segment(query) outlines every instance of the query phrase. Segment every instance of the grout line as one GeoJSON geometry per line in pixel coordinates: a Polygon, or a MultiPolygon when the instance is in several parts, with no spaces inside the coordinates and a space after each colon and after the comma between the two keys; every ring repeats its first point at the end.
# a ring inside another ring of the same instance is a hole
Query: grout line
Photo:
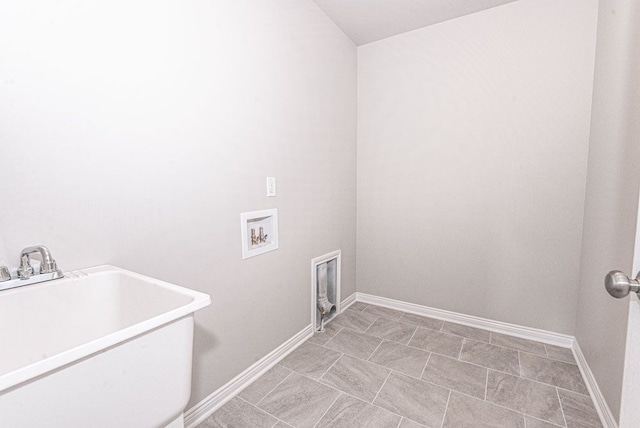
{"type": "Polygon", "coordinates": [[[354,395],[341,390],[331,385],[309,378],[308,376],[302,375],[308,379],[321,385],[328,387],[332,389],[340,394],[344,394],[345,395],[372,406],[379,408],[399,417],[402,418],[409,419],[400,414],[369,402],[361,398],[354,395]]]}
{"type": "Polygon", "coordinates": [[[455,358],[460,361],[461,361],[462,351],[466,342],[467,339],[465,338],[464,337],[462,343],[458,352],[458,356],[455,358]]]}
{"type": "Polygon", "coordinates": [[[391,375],[392,371],[390,371],[387,376],[385,380],[380,388],[376,394],[374,398],[371,403],[373,404],[382,390],[386,384],[388,380],[391,375]]]}
{"type": "MultiPolygon", "coordinates": [[[[548,424],[554,427],[561,428],[566,428],[551,422],[541,419],[538,417],[533,416],[529,415],[524,415],[527,417],[531,419],[534,419],[548,424]]],[[[525,425],[526,423],[526,417],[525,419],[525,425]]]]}
{"type": "Polygon", "coordinates": [[[399,421],[397,426],[396,427],[396,428],[400,428],[401,425],[404,418],[402,416],[399,421]]]}
{"type": "Polygon", "coordinates": [[[286,376],[274,387],[270,390],[261,398],[256,402],[255,406],[257,407],[257,405],[261,402],[272,392],[277,388],[288,378],[294,373],[298,373],[283,366],[281,366],[290,371],[290,373],[286,376]]]}
{"type": "Polygon", "coordinates": [[[535,379],[529,378],[522,376],[518,376],[511,373],[506,372],[483,366],[473,363],[468,363],[476,366],[485,368],[491,371],[519,378],[523,380],[528,381],[545,386],[555,388],[559,390],[565,391],[576,394],[586,397],[591,398],[591,396],[587,395],[574,391],[555,385],[543,382],[535,379]]]}
{"type": "Polygon", "coordinates": [[[565,427],[567,426],[567,422],[563,407],[561,398],[560,397],[559,392],[557,387],[556,386],[556,391],[557,397],[559,401],[560,406],[562,413],[565,427]]]}
{"type": "Polygon", "coordinates": [[[543,357],[539,355],[533,354],[534,355],[544,358],[548,359],[555,362],[559,362],[567,364],[578,367],[578,364],[575,362],[570,362],[549,357],[543,357]]]}
{"type": "MultiPolygon", "coordinates": [[[[383,365],[372,361],[365,360],[361,358],[345,353],[341,353],[341,357],[345,356],[359,360],[363,362],[377,366],[386,370],[392,371],[400,375],[408,377],[416,380],[420,380],[420,379],[400,371],[383,365]]],[[[294,371],[295,373],[308,377],[310,376],[297,372],[294,371]]],[[[331,366],[323,375],[327,373],[331,368],[331,366]]],[[[428,353],[428,351],[422,351],[428,353]]],[[[336,352],[340,352],[335,350],[334,350],[336,352]]],[[[336,361],[334,364],[338,362],[336,361]]],[[[398,342],[392,342],[397,343],[398,342]]]]}
{"type": "MultiPolygon", "coordinates": [[[[554,361],[562,362],[566,364],[569,364],[576,365],[578,364],[574,364],[560,360],[559,360],[552,358],[551,358],[538,354],[527,351],[521,350],[517,350],[520,352],[521,352],[540,358],[548,359],[554,361]]],[[[511,348],[506,348],[509,349],[513,349],[511,348]]],[[[545,351],[546,353],[546,349],[545,347],[545,351]]]]}
{"type": "Polygon", "coordinates": [[[233,397],[236,398],[237,398],[254,408],[260,412],[264,413],[277,419],[276,423],[272,426],[274,427],[277,425],[280,420],[277,416],[273,415],[265,410],[261,408],[260,408],[256,405],[249,402],[241,397],[237,396],[233,397]]]}
{"type": "Polygon", "coordinates": [[[465,396],[469,398],[484,402],[489,405],[498,407],[512,412],[520,415],[524,417],[529,415],[523,412],[498,404],[494,402],[483,400],[482,400],[478,398],[462,392],[454,390],[451,390],[451,393],[454,393],[465,396]]]}
{"type": "MultiPolygon", "coordinates": [[[[452,393],[456,393],[476,400],[485,401],[480,398],[458,390],[455,390],[451,388],[437,384],[430,381],[418,379],[420,382],[425,383],[431,386],[450,391],[452,393]]],[[[488,403],[493,404],[495,403],[488,402],[488,403]]],[[[405,375],[401,373],[401,375],[408,376],[406,375],[405,375]]],[[[411,378],[414,379],[416,378],[411,378]]]]}
{"type": "Polygon", "coordinates": [[[329,406],[318,420],[314,425],[314,428],[317,427],[320,422],[328,412],[341,396],[342,394],[341,392],[333,401],[330,406],[329,406]]]}
{"type": "Polygon", "coordinates": [[[407,343],[407,345],[408,347],[410,342],[411,344],[411,342],[415,336],[417,332],[420,327],[416,326],[413,327],[416,327],[409,340],[407,343]]]}
{"type": "MultiPolygon", "coordinates": [[[[365,331],[369,330],[374,323],[381,317],[377,316],[376,317],[369,325],[366,329],[365,331]]],[[[370,313],[369,315],[371,315],[370,313]]],[[[364,334],[364,331],[363,332],[364,334]]]]}
{"type": "MultiPolygon", "coordinates": [[[[335,335],[330,338],[327,342],[321,345],[316,343],[313,344],[315,344],[319,346],[321,346],[327,349],[333,349],[329,347],[325,345],[327,345],[339,335],[339,333],[336,333],[335,335]]],[[[341,329],[340,333],[342,331],[341,329]]],[[[312,343],[314,342],[310,342],[312,343]]]]}
{"type": "Polygon", "coordinates": [[[372,335],[369,333],[367,333],[371,328],[375,322],[376,322],[379,317],[371,323],[362,333],[372,335]]]}
{"type": "MultiPolygon", "coordinates": [[[[534,352],[525,351],[511,347],[500,345],[471,338],[464,337],[465,340],[468,340],[491,345],[491,346],[509,350],[513,351],[522,352],[542,358],[546,358],[551,359],[540,354],[532,353],[534,352]]],[[[514,336],[509,336],[512,337],[516,337],[514,336]]],[[[559,361],[561,360],[557,360],[555,361],[559,361]]]]}
{"type": "Polygon", "coordinates": [[[288,427],[290,427],[292,426],[285,421],[267,412],[269,414],[277,419],[277,421],[275,425],[271,428],[275,428],[279,423],[283,423],[284,424],[288,427]]]}
{"type": "MultiPolygon", "coordinates": [[[[380,342],[369,356],[365,361],[366,361],[370,362],[370,358],[372,357],[382,344],[383,343],[387,340],[383,339],[380,342]]],[[[398,342],[394,342],[392,343],[396,343],[398,342]]]]}
{"type": "Polygon", "coordinates": [[[414,324],[405,322],[405,324],[410,325],[415,327],[424,329],[429,331],[438,332],[445,334],[453,335],[450,333],[446,333],[441,331],[441,327],[439,327],[436,329],[422,325],[414,324]]]}
{"type": "Polygon", "coordinates": [[[446,416],[448,409],[449,402],[452,394],[452,390],[449,390],[449,393],[447,401],[443,415],[441,424],[441,428],[444,427],[444,423],[446,418],[446,416]]]}
{"type": "Polygon", "coordinates": [[[353,309],[355,311],[360,312],[364,312],[364,310],[370,305],[360,302],[365,306],[361,309],[356,309],[353,307],[355,303],[359,303],[356,301],[346,309],[353,309]]]}
{"type": "MultiPolygon", "coordinates": [[[[546,347],[547,346],[545,343],[545,351],[547,354],[546,358],[553,361],[556,361],[572,365],[577,366],[578,366],[577,362],[574,357],[572,361],[567,361],[556,358],[550,357],[548,355],[548,351],[546,347]]],[[[531,354],[534,355],[541,357],[540,356],[540,355],[535,354],[531,354]]],[[[570,350],[572,348],[562,348],[570,350]]]]}
{"type": "Polygon", "coordinates": [[[520,352],[519,350],[517,354],[518,358],[518,373],[519,377],[523,377],[522,374],[522,366],[520,358],[520,352]]]}
{"type": "MultiPolygon", "coordinates": [[[[589,395],[567,389],[559,386],[547,384],[531,379],[532,380],[539,383],[543,383],[543,384],[552,386],[558,389],[559,390],[565,391],[571,393],[572,393],[585,397],[589,398],[593,402],[594,398],[589,395]]],[[[523,378],[526,379],[528,378],[523,378]]]]}
{"type": "Polygon", "coordinates": [[[548,359],[549,358],[549,354],[548,351],[547,346],[548,345],[544,344],[543,343],[545,351],[545,355],[548,359]]]}
{"type": "Polygon", "coordinates": [[[488,385],[488,381],[489,369],[487,369],[485,385],[485,390],[484,401],[487,401],[488,385]]]}
{"type": "Polygon", "coordinates": [[[341,354],[330,366],[322,375],[318,377],[317,382],[333,368],[333,366],[346,354],[342,353],[341,354]]]}
{"type": "Polygon", "coordinates": [[[429,361],[431,361],[430,360],[432,353],[429,353],[427,360],[421,372],[419,380],[423,380],[423,376],[429,361]]]}
{"type": "MultiPolygon", "coordinates": [[[[463,360],[459,360],[459,362],[467,364],[486,369],[490,370],[509,375],[513,376],[520,377],[520,376],[501,370],[500,370],[490,367],[485,366],[474,362],[463,360]]],[[[448,356],[444,356],[448,358],[454,359],[455,358],[448,356]]],[[[440,355],[442,354],[437,354],[440,355]]]]}

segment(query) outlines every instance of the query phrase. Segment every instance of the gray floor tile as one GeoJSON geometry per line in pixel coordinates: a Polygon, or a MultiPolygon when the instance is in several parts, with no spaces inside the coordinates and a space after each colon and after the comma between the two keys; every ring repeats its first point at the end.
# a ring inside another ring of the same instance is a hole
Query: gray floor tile
{"type": "Polygon", "coordinates": [[[487,375],[487,369],[479,366],[459,361],[448,357],[432,354],[422,376],[423,380],[469,395],[482,399],[485,399],[485,394],[487,375]]]}
{"type": "Polygon", "coordinates": [[[390,372],[389,370],[369,362],[364,361],[347,355],[343,355],[320,380],[320,381],[341,391],[371,403],[382,386],[390,372]]]}
{"type": "Polygon", "coordinates": [[[569,348],[565,348],[557,346],[545,344],[546,349],[548,357],[554,359],[574,364],[576,364],[576,362],[571,349],[569,348]]]}
{"type": "Polygon", "coordinates": [[[370,305],[364,309],[364,312],[373,315],[377,317],[382,317],[390,320],[397,321],[403,316],[403,312],[383,307],[374,305],[370,305]]]}
{"type": "Polygon", "coordinates": [[[368,304],[361,302],[355,302],[351,306],[350,305],[348,309],[352,309],[358,311],[363,311],[368,305],[368,304]]]}
{"type": "Polygon", "coordinates": [[[573,364],[546,358],[526,353],[520,353],[521,375],[526,378],[532,379],[583,394],[588,395],[588,391],[577,366],[573,364]]]}
{"type": "Polygon", "coordinates": [[[278,364],[261,376],[249,386],[239,393],[239,397],[253,404],[257,403],[263,398],[280,383],[291,373],[291,370],[279,365],[278,364]]]}
{"type": "Polygon", "coordinates": [[[441,330],[442,332],[454,334],[467,338],[479,341],[489,342],[490,338],[490,333],[489,331],[467,326],[453,323],[449,322],[444,322],[443,326],[441,330]]]}
{"type": "Polygon", "coordinates": [[[321,333],[315,332],[313,336],[307,340],[315,344],[324,345],[339,332],[344,327],[332,322],[325,325],[324,328],[325,331],[321,333]]]}
{"type": "Polygon", "coordinates": [[[529,416],[525,416],[525,422],[526,428],[563,428],[563,425],[557,425],[534,418],[529,416]]]}
{"type": "Polygon", "coordinates": [[[442,422],[449,393],[447,390],[416,379],[395,373],[391,373],[389,378],[376,398],[374,404],[407,418],[430,427],[440,427],[442,422]]]}
{"type": "Polygon", "coordinates": [[[422,328],[418,328],[408,345],[428,351],[455,358],[459,356],[463,341],[462,337],[457,336],[422,328]]]}
{"type": "Polygon", "coordinates": [[[563,410],[568,424],[569,420],[588,427],[598,428],[602,427],[596,410],[590,397],[572,392],[559,389],[558,392],[563,410]]]}
{"type": "Polygon", "coordinates": [[[277,419],[254,406],[246,402],[239,398],[234,397],[198,426],[198,428],[218,428],[241,427],[257,427],[271,428],[277,423],[277,419]]]}
{"type": "Polygon", "coordinates": [[[490,343],[496,345],[527,352],[544,356],[546,356],[545,344],[525,339],[492,332],[490,343]]]}
{"type": "Polygon", "coordinates": [[[420,327],[436,330],[440,330],[443,325],[443,321],[427,317],[420,316],[414,314],[404,313],[400,320],[402,322],[420,327]]]}
{"type": "Polygon", "coordinates": [[[503,373],[493,371],[489,371],[487,390],[487,401],[558,425],[564,425],[564,419],[557,392],[555,387],[503,373]]]}
{"type": "Polygon", "coordinates": [[[402,420],[398,428],[425,428],[425,426],[405,418],[402,418],[402,420]]]}
{"type": "Polygon", "coordinates": [[[323,426],[340,427],[441,428],[492,427],[561,428],[569,428],[602,428],[599,419],[570,349],[521,339],[357,302],[327,325],[324,333],[315,335],[203,422],[198,428],[225,427],[269,427],[282,428],[323,426]]]}
{"type": "Polygon", "coordinates": [[[448,405],[447,411],[444,422],[443,428],[524,428],[524,416],[515,412],[478,399],[452,392],[448,405]]]}
{"type": "Polygon", "coordinates": [[[406,345],[413,335],[417,328],[418,327],[396,321],[392,321],[385,318],[379,317],[366,331],[365,333],[378,337],[400,343],[406,345]]]}
{"type": "Polygon", "coordinates": [[[338,391],[293,372],[285,381],[258,403],[258,407],[275,416],[285,422],[296,427],[313,427],[329,408],[339,395],[338,391]]]}
{"type": "Polygon", "coordinates": [[[592,428],[592,426],[590,425],[586,425],[579,422],[571,419],[567,419],[567,428],[592,428]]]}
{"type": "Polygon", "coordinates": [[[357,332],[347,328],[345,328],[338,333],[334,338],[327,342],[325,346],[334,350],[348,354],[355,357],[360,358],[365,360],[369,358],[374,351],[382,341],[382,339],[363,333],[357,332]]]}
{"type": "Polygon", "coordinates": [[[381,428],[397,428],[402,417],[393,414],[379,407],[370,404],[350,396],[342,394],[330,408],[318,424],[319,427],[346,428],[372,427],[381,428]]]}
{"type": "Polygon", "coordinates": [[[492,369],[505,372],[519,376],[518,351],[493,345],[483,342],[474,341],[465,339],[461,354],[460,355],[460,360],[480,365],[492,369]]]}
{"type": "Polygon", "coordinates": [[[427,352],[411,347],[388,341],[383,341],[370,358],[369,361],[386,367],[416,378],[420,377],[430,354],[427,352]]]}
{"type": "Polygon", "coordinates": [[[337,316],[332,320],[332,324],[336,324],[345,327],[355,330],[363,332],[374,322],[377,317],[373,315],[363,312],[355,310],[348,309],[337,316]]]}
{"type": "Polygon", "coordinates": [[[315,379],[319,379],[340,356],[340,352],[333,350],[311,343],[307,341],[300,346],[279,363],[284,367],[315,379]]]}

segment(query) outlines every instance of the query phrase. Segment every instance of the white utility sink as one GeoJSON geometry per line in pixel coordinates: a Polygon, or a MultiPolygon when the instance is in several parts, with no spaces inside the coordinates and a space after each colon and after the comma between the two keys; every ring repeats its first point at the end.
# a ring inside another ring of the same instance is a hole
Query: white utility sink
{"type": "Polygon", "coordinates": [[[64,274],[65,278],[0,292],[0,426],[19,427],[67,427],[72,426],[95,427],[181,427],[183,411],[189,400],[191,380],[193,329],[193,313],[211,303],[208,295],[111,266],[102,266],[64,274]]]}

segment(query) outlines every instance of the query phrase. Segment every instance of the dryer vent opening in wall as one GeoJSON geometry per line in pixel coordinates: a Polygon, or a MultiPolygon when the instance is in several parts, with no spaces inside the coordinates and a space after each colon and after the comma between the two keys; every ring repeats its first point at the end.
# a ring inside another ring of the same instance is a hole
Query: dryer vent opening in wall
{"type": "Polygon", "coordinates": [[[324,324],[340,313],[340,265],[341,253],[339,250],[313,259],[311,264],[312,290],[312,321],[315,331],[321,331],[324,324]]]}

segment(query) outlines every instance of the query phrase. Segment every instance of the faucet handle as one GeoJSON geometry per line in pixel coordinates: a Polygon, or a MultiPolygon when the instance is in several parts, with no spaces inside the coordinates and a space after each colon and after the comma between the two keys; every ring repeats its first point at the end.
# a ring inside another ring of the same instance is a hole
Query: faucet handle
{"type": "Polygon", "coordinates": [[[11,279],[11,275],[8,268],[9,267],[3,266],[1,267],[0,268],[0,282],[3,282],[7,281],[11,279]]]}
{"type": "Polygon", "coordinates": [[[17,272],[18,272],[18,277],[22,279],[26,279],[30,278],[33,274],[34,270],[30,263],[30,259],[28,254],[23,254],[21,258],[21,262],[17,272]]]}
{"type": "Polygon", "coordinates": [[[48,261],[43,260],[40,267],[40,274],[56,272],[57,268],[57,264],[55,260],[52,259],[48,261]]]}

